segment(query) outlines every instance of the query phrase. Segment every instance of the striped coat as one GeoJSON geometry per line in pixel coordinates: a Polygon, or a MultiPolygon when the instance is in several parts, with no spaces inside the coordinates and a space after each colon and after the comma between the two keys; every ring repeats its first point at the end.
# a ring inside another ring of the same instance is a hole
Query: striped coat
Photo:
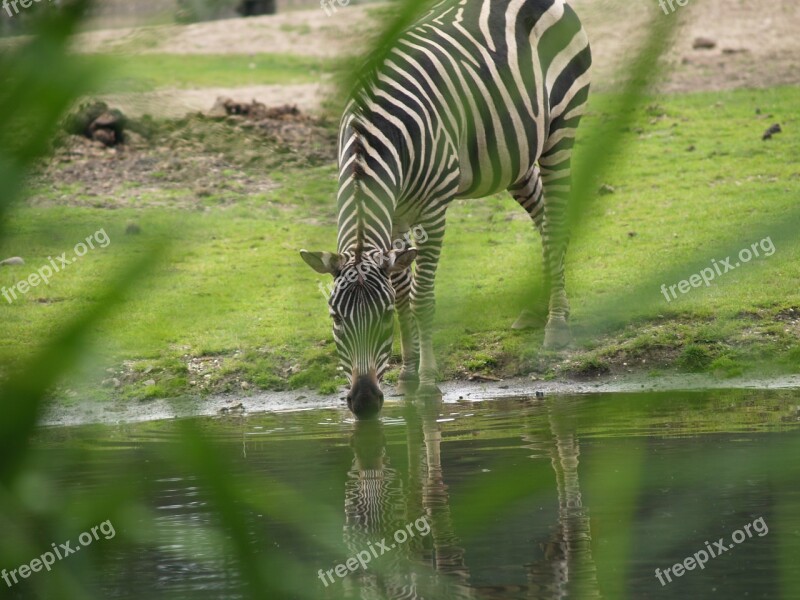
{"type": "MultiPolygon", "coordinates": [[[[569,312],[564,283],[564,258],[568,236],[563,226],[570,187],[570,160],[576,132],[588,95],[591,57],[588,39],[575,12],[562,0],[442,0],[401,36],[366,83],[354,92],[341,121],[339,142],[338,253],[315,257],[337,267],[326,270],[337,276],[349,267],[364,262],[379,265],[391,280],[402,332],[403,360],[401,383],[420,384],[423,391],[435,392],[436,367],[431,339],[434,299],[434,280],[444,234],[446,209],[455,198],[478,198],[507,189],[528,212],[543,237],[546,283],[549,290],[549,313],[545,344],[558,347],[568,341],[567,317],[569,312]],[[415,226],[424,228],[426,240],[408,253],[389,252],[393,243],[415,226]],[[407,264],[416,257],[414,272],[407,264]]],[[[349,373],[381,375],[386,348],[378,343],[372,352],[354,353],[374,358],[357,365],[342,359],[349,373]]],[[[346,306],[355,311],[354,293],[347,286],[331,299],[332,312],[346,306]]]]}

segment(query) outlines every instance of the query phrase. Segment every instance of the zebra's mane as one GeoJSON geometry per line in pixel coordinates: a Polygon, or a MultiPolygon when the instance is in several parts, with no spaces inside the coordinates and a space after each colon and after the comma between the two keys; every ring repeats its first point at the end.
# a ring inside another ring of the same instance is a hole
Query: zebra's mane
{"type": "Polygon", "coordinates": [[[355,157],[353,163],[354,200],[356,207],[356,233],[355,264],[358,265],[362,260],[364,244],[364,230],[365,226],[362,196],[359,191],[363,183],[365,172],[363,163],[365,154],[363,142],[364,132],[361,125],[356,116],[351,123],[354,132],[353,151],[355,157]]]}

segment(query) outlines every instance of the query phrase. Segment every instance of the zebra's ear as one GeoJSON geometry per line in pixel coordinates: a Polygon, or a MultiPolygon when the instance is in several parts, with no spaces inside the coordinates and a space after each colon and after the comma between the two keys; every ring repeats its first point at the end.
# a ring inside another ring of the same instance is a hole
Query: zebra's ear
{"type": "Polygon", "coordinates": [[[385,255],[383,267],[387,273],[392,273],[404,270],[410,267],[417,255],[417,250],[414,248],[407,248],[409,249],[397,250],[393,250],[385,255]]]}
{"type": "Polygon", "coordinates": [[[335,276],[339,273],[340,259],[340,255],[328,252],[311,252],[301,249],[300,254],[304,261],[317,272],[323,274],[330,274],[335,276]]]}

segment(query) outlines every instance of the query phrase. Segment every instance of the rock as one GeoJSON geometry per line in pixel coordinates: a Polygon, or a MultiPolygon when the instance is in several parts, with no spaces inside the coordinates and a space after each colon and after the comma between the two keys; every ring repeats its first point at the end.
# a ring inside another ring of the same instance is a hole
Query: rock
{"type": "Polygon", "coordinates": [[[124,118],[121,112],[117,110],[108,110],[103,113],[94,120],[90,127],[96,129],[101,128],[110,129],[114,129],[121,125],[124,118]]]}
{"type": "Polygon", "coordinates": [[[224,407],[220,408],[218,412],[219,414],[242,413],[246,412],[246,409],[242,403],[239,403],[235,405],[230,407],[224,407]]]}
{"type": "Polygon", "coordinates": [[[693,43],[693,49],[705,49],[703,50],[713,49],[717,46],[717,42],[711,38],[701,37],[697,37],[693,43]]]}
{"type": "Polygon", "coordinates": [[[616,190],[613,186],[606,184],[604,184],[599,188],[598,193],[599,195],[603,196],[607,195],[614,194],[616,190]]]}
{"type": "Polygon", "coordinates": [[[273,107],[268,107],[255,99],[248,103],[237,102],[230,98],[224,97],[218,97],[215,103],[207,114],[211,118],[219,118],[238,117],[235,122],[240,123],[245,119],[253,121],[274,120],[299,120],[303,117],[299,109],[293,105],[285,105],[273,107]]]}
{"type": "Polygon", "coordinates": [[[0,266],[11,266],[24,265],[25,261],[20,257],[11,257],[0,262],[0,266]]]}
{"type": "Polygon", "coordinates": [[[241,389],[246,390],[250,388],[250,384],[248,382],[244,381],[243,380],[240,384],[241,389]]]}
{"type": "Polygon", "coordinates": [[[77,110],[68,116],[65,122],[65,127],[68,132],[72,134],[91,138],[90,126],[96,119],[109,110],[108,105],[103,102],[96,101],[85,103],[79,106],[77,110]]]}
{"type": "Polygon", "coordinates": [[[773,124],[763,135],[761,139],[765,141],[771,139],[775,134],[782,133],[782,129],[780,124],[773,124]]]}
{"type": "Polygon", "coordinates": [[[100,143],[107,147],[116,146],[124,141],[124,130],[127,124],[126,118],[122,112],[116,109],[110,109],[106,103],[96,101],[83,104],[65,120],[65,128],[69,133],[82,136],[100,143]]]}
{"type": "Polygon", "coordinates": [[[206,115],[213,118],[223,118],[228,116],[227,107],[228,103],[232,103],[234,101],[232,99],[223,97],[218,97],[210,111],[206,115]]]}
{"type": "Polygon", "coordinates": [[[150,380],[146,380],[143,385],[146,387],[151,387],[156,385],[156,381],[152,379],[148,379],[150,380]]]}
{"type": "Polygon", "coordinates": [[[478,382],[498,382],[503,380],[501,379],[490,375],[478,374],[472,374],[468,379],[469,381],[478,382]]]}
{"type": "Polygon", "coordinates": [[[96,129],[92,134],[92,139],[102,144],[107,147],[111,147],[116,146],[118,142],[115,131],[108,129],[96,129]]]}

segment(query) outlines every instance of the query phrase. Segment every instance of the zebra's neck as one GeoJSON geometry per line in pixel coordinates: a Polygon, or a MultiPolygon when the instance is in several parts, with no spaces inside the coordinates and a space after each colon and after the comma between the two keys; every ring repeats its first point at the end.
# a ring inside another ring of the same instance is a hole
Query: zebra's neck
{"type": "Polygon", "coordinates": [[[356,115],[345,113],[340,130],[338,212],[338,251],[342,253],[359,248],[365,251],[390,249],[394,215],[403,184],[402,160],[393,142],[367,122],[356,115]]]}

